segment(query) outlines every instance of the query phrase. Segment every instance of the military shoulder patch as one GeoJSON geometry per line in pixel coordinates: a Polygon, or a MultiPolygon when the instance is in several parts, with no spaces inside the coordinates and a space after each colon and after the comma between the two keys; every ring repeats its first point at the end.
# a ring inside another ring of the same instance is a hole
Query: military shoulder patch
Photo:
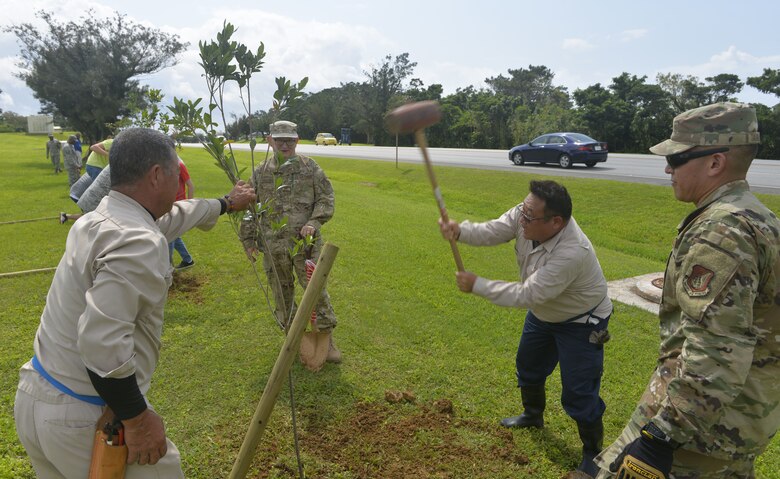
{"type": "Polygon", "coordinates": [[[694,264],[688,273],[684,276],[683,283],[686,292],[689,296],[694,297],[707,296],[710,292],[710,284],[716,274],[713,271],[698,264],[694,264]]]}

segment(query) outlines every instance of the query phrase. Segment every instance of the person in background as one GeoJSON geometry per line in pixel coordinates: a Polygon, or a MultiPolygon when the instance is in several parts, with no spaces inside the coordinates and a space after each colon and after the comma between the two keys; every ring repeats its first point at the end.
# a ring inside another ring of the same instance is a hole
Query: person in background
{"type": "Polygon", "coordinates": [[[635,411],[617,440],[598,456],[599,478],[624,477],[693,479],[754,478],[754,461],[766,449],[780,425],[780,219],[751,193],[745,178],[760,144],[756,111],[750,105],[726,102],[695,108],[674,117],[671,138],[649,148],[653,154],[665,156],[674,194],[677,200],[695,205],[695,209],[681,223],[665,270],[660,310],[660,347],[655,369],[635,411]]]}
{"type": "Polygon", "coordinates": [[[111,167],[109,163],[99,174],[96,179],[92,180],[87,174],[82,175],[76,184],[71,188],[70,197],[78,206],[83,213],[74,213],[68,214],[65,212],[60,212],[60,224],[64,224],[69,220],[74,221],[81,217],[85,213],[92,211],[98,206],[100,202],[109,192],[111,188],[111,177],[110,173],[111,167]]]}
{"type": "Polygon", "coordinates": [[[83,154],[81,140],[81,133],[76,131],[75,135],[74,150],[78,153],[79,157],[79,162],[81,165],[83,158],[83,154]]]}
{"type": "Polygon", "coordinates": [[[66,144],[62,147],[62,151],[64,166],[68,176],[69,187],[71,187],[79,178],[82,166],[80,153],[75,150],[76,135],[70,135],[66,144]]]}
{"type": "Polygon", "coordinates": [[[609,340],[608,325],[613,308],[607,293],[607,283],[591,243],[572,215],[572,201],[565,187],[553,181],[531,181],[528,194],[522,203],[513,207],[497,219],[481,223],[438,220],[443,238],[477,246],[492,246],[514,241],[517,263],[520,268],[520,281],[512,282],[486,279],[468,271],[456,272],[457,285],[461,291],[483,297],[500,306],[528,309],[516,356],[516,375],[524,410],[521,415],[502,419],[501,426],[517,428],[541,428],[544,424],[543,414],[546,404],[545,382],[559,363],[562,389],[561,400],[565,412],[576,421],[582,445],[582,460],[577,470],[593,476],[598,471],[592,459],[601,451],[603,439],[603,415],[606,405],[599,395],[604,359],[604,344],[609,340]]]}
{"type": "Polygon", "coordinates": [[[91,152],[88,157],[86,163],[86,172],[94,181],[102,170],[109,164],[109,152],[113,142],[113,137],[108,135],[108,138],[99,143],[93,144],[90,148],[91,152]]]}
{"type": "MultiPolygon", "coordinates": [[[[298,239],[312,237],[311,259],[317,261],[322,245],[320,227],[334,215],[334,192],[331,184],[324,172],[313,159],[295,153],[298,142],[297,124],[287,121],[277,121],[271,125],[267,140],[274,153],[254,170],[250,184],[256,189],[261,218],[245,218],[241,225],[240,235],[246,254],[251,261],[255,261],[259,252],[263,252],[263,266],[274,296],[276,318],[280,325],[286,325],[294,316],[296,310],[295,297],[295,277],[304,289],[308,283],[305,262],[307,258],[303,251],[292,257],[290,253],[298,239]],[[285,218],[288,223],[280,230],[274,231],[271,222],[278,222],[285,218]],[[267,205],[272,205],[272,209],[263,209],[267,205]]],[[[319,332],[327,333],[329,344],[327,362],[340,363],[342,359],[341,351],[336,347],[332,332],[338,322],[327,292],[324,288],[316,308],[316,324],[319,332]]]]}
{"type": "MultiPolygon", "coordinates": [[[[192,180],[184,162],[179,157],[179,166],[180,170],[179,177],[179,186],[176,197],[176,201],[194,198],[194,194],[195,188],[192,180]]],[[[186,247],[181,237],[178,237],[169,244],[169,253],[171,262],[173,265],[173,250],[175,249],[181,257],[181,262],[175,268],[176,271],[182,271],[191,268],[195,264],[193,259],[186,247]]]]}
{"type": "Polygon", "coordinates": [[[192,228],[211,229],[225,212],[242,210],[257,197],[253,189],[240,180],[226,197],[175,202],[180,167],[172,139],[151,129],[131,128],[120,133],[111,151],[111,190],[94,211],[75,222],[67,237],[65,251],[53,277],[33,345],[33,358],[22,366],[14,406],[15,429],[39,478],[87,478],[97,423],[120,421],[128,451],[125,479],[164,478],[183,478],[179,450],[167,437],[163,421],[146,399],[160,354],[165,304],[174,273],[168,257],[167,242],[192,228]]]}
{"type": "Polygon", "coordinates": [[[54,168],[55,174],[56,174],[62,171],[61,166],[61,152],[62,146],[59,140],[54,138],[53,134],[48,134],[49,140],[46,144],[46,156],[51,162],[54,168]]]}

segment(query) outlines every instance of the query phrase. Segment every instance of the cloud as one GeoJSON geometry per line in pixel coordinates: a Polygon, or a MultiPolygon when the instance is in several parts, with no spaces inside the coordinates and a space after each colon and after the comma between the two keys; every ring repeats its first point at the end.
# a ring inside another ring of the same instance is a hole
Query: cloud
{"type": "Polygon", "coordinates": [[[623,42],[628,42],[636,40],[645,37],[649,31],[646,29],[629,29],[624,31],[620,33],[620,40],[623,42]]]}
{"type": "Polygon", "coordinates": [[[29,114],[37,112],[40,107],[37,100],[33,99],[30,90],[22,80],[14,75],[20,71],[16,64],[18,60],[16,57],[8,56],[0,58],[0,89],[3,90],[0,94],[0,108],[4,110],[16,112],[22,114],[29,114]]]}
{"type": "Polygon", "coordinates": [[[737,74],[743,81],[749,76],[757,76],[761,74],[764,68],[780,68],[780,55],[774,55],[759,57],[743,51],[732,45],[725,50],[714,54],[707,61],[698,64],[676,65],[671,65],[656,73],[666,73],[671,72],[696,76],[701,80],[708,77],[723,73],[737,74]]]}
{"type": "MultiPolygon", "coordinates": [[[[376,30],[371,28],[310,20],[299,20],[255,9],[218,10],[209,14],[212,19],[194,28],[166,28],[169,32],[178,34],[185,41],[190,43],[188,50],[181,55],[179,64],[144,79],[154,87],[161,88],[169,101],[175,96],[191,99],[208,95],[199,61],[198,42],[216,40],[216,34],[222,30],[223,18],[230,18],[237,30],[233,38],[255,51],[262,41],[266,55],[263,69],[251,79],[252,95],[252,111],[270,109],[276,78],[282,76],[295,83],[308,76],[309,81],[305,91],[311,93],[336,86],[343,82],[365,81],[363,71],[379,61],[394,45],[376,30]]],[[[226,110],[241,115],[244,111],[235,83],[227,86],[225,98],[226,110]]]]}
{"type": "Polygon", "coordinates": [[[413,76],[423,80],[425,87],[435,84],[441,84],[445,95],[453,94],[459,88],[465,88],[469,86],[473,86],[477,89],[486,88],[485,79],[490,77],[494,77],[502,73],[491,68],[483,67],[473,67],[465,65],[448,62],[437,62],[430,65],[426,64],[417,68],[413,76]]]}
{"type": "MultiPolygon", "coordinates": [[[[695,76],[701,81],[708,77],[724,73],[735,74],[744,82],[749,76],[760,76],[765,68],[780,69],[780,55],[757,56],[741,50],[732,44],[723,51],[715,53],[706,62],[695,64],[671,65],[655,72],[651,77],[651,81],[655,81],[657,73],[676,73],[695,76]]],[[[778,103],[778,97],[774,95],[764,94],[752,87],[746,85],[738,96],[739,100],[746,102],[762,103],[766,105],[774,105],[778,103]]]]}
{"type": "MultiPolygon", "coordinates": [[[[295,83],[307,76],[309,81],[305,91],[311,93],[347,82],[366,80],[363,71],[380,61],[387,54],[399,47],[373,27],[347,25],[342,23],[289,17],[253,8],[229,8],[219,7],[207,11],[207,20],[188,27],[156,26],[167,33],[175,34],[189,44],[188,49],[179,56],[177,65],[139,78],[140,82],[162,90],[167,104],[174,96],[186,99],[205,98],[208,94],[199,61],[198,41],[211,41],[222,28],[224,19],[228,18],[237,29],[233,38],[254,50],[263,42],[266,54],[264,67],[252,80],[252,110],[270,108],[275,85],[275,78],[283,76],[295,83]]],[[[110,8],[85,0],[65,0],[61,5],[52,0],[33,0],[33,8],[23,2],[12,2],[14,23],[35,21],[34,12],[40,9],[77,12],[74,19],[91,7],[106,17],[113,14],[110,8]]],[[[225,93],[226,111],[241,114],[244,110],[235,84],[230,84],[225,93]]],[[[35,104],[29,109],[38,109],[37,103],[27,88],[28,103],[35,104]]],[[[6,48],[8,55],[18,54],[18,46],[13,42],[13,48],[6,48]]],[[[136,19],[128,14],[128,19],[141,24],[155,27],[149,22],[136,19]]],[[[0,49],[7,43],[11,46],[8,38],[0,35],[0,49]]],[[[63,20],[72,18],[63,15],[63,20]]],[[[9,2],[0,0],[1,5],[9,2]]]]}
{"type": "Polygon", "coordinates": [[[0,92],[0,110],[13,110],[14,104],[13,98],[9,94],[5,92],[0,92]]]}
{"type": "Polygon", "coordinates": [[[595,48],[593,44],[584,39],[578,38],[568,38],[563,40],[561,47],[565,50],[574,51],[586,51],[595,48]]]}

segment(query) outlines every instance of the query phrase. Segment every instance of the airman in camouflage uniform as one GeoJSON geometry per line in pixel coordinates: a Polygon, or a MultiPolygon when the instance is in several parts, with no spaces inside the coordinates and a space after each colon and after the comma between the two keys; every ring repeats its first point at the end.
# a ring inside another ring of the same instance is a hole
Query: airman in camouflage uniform
{"type": "Polygon", "coordinates": [[[646,390],[623,433],[595,460],[602,469],[599,478],[611,477],[632,455],[671,478],[752,478],[755,458],[763,452],[780,426],[780,257],[780,220],[750,192],[745,177],[759,145],[755,110],[747,105],[732,103],[717,103],[685,112],[675,117],[672,138],[651,148],[652,153],[666,156],[676,199],[695,203],[698,208],[683,220],[666,267],[660,313],[660,348],[657,366],[646,390]]]}
{"type": "MultiPolygon", "coordinates": [[[[295,315],[295,276],[304,289],[307,284],[305,261],[307,255],[302,252],[290,257],[296,240],[309,236],[314,236],[314,244],[309,255],[314,261],[318,259],[323,242],[319,233],[322,225],[333,217],[334,209],[334,193],[330,182],[324,172],[313,159],[295,153],[298,140],[297,124],[286,121],[278,121],[270,125],[270,134],[267,138],[275,153],[254,170],[251,182],[257,193],[260,219],[248,218],[242,223],[240,234],[243,245],[250,259],[254,260],[258,252],[263,252],[263,266],[274,296],[276,317],[282,325],[295,315]],[[275,231],[272,225],[286,219],[286,225],[275,231]]],[[[341,361],[341,354],[333,342],[332,331],[338,322],[327,291],[323,289],[320,300],[316,306],[318,331],[330,333],[330,347],[327,361],[336,363],[341,361]]]]}
{"type": "Polygon", "coordinates": [[[55,169],[55,173],[58,173],[62,171],[61,166],[61,151],[62,147],[60,141],[54,138],[53,134],[49,134],[49,140],[46,144],[46,156],[51,162],[55,169]]]}

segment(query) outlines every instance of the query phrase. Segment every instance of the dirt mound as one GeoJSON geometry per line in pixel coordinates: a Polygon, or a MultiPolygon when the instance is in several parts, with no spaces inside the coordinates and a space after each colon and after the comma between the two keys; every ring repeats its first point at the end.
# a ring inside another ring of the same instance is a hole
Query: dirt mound
{"type": "MultiPolygon", "coordinates": [[[[351,477],[368,479],[417,477],[421,478],[516,477],[521,471],[527,471],[528,458],[515,448],[511,431],[481,421],[458,419],[454,414],[452,402],[446,398],[423,404],[412,403],[408,393],[405,401],[385,403],[357,403],[353,414],[340,423],[318,426],[310,424],[309,429],[301,432],[302,453],[310,458],[306,468],[308,478],[351,477]]],[[[297,471],[286,465],[277,463],[272,466],[275,477],[297,477],[297,471]]]]}
{"type": "Polygon", "coordinates": [[[201,293],[200,295],[201,284],[200,280],[195,276],[186,274],[180,274],[178,273],[173,275],[173,280],[169,290],[169,298],[180,298],[196,304],[203,304],[203,299],[201,293]]]}

